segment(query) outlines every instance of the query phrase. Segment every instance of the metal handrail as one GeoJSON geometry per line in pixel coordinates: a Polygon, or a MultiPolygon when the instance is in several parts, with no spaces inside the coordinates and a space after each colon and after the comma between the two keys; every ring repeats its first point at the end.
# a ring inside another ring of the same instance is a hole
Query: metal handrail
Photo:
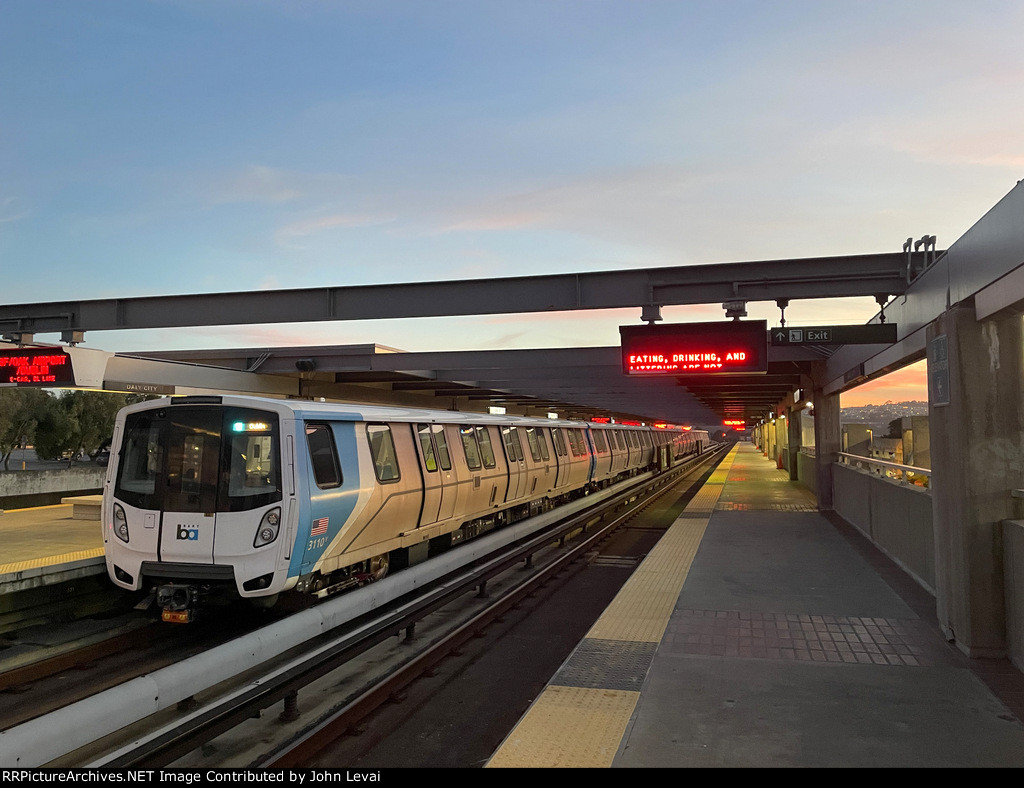
{"type": "Polygon", "coordinates": [[[932,474],[932,469],[901,464],[877,459],[861,455],[839,452],[838,455],[843,463],[849,465],[852,461],[867,463],[899,471],[905,474],[909,473],[919,476],[927,476],[929,479],[932,474]]]}

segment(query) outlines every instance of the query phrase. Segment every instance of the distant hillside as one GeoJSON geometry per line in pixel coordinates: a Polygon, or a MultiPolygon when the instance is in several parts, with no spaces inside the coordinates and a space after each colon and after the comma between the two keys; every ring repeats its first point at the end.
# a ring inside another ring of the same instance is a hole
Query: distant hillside
{"type": "Polygon", "coordinates": [[[876,434],[880,431],[884,434],[888,429],[890,422],[894,419],[902,417],[928,414],[928,401],[914,401],[894,402],[888,401],[880,405],[866,405],[841,409],[841,423],[856,423],[867,424],[872,427],[876,434]]]}

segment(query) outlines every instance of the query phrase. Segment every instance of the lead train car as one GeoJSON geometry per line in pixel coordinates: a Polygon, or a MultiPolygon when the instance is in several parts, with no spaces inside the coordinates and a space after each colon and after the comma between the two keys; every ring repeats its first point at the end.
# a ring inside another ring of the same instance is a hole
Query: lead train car
{"type": "Polygon", "coordinates": [[[117,417],[103,499],[104,544],[108,572],[115,585],[132,590],[155,587],[165,620],[188,621],[197,602],[207,593],[223,589],[270,604],[285,590],[324,594],[383,577],[392,566],[417,562],[464,539],[545,510],[617,480],[705,449],[708,433],[464,413],[230,396],[162,399],[125,407],[117,417]]]}

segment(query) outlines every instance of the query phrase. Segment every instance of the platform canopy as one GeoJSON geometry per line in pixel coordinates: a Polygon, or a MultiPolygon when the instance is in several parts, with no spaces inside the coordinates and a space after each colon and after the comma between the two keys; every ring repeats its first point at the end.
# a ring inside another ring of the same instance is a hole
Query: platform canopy
{"type": "Polygon", "coordinates": [[[354,345],[147,352],[144,357],[298,379],[299,396],[319,396],[467,408],[467,403],[481,409],[494,405],[538,415],[556,411],[561,417],[586,418],[609,416],[619,420],[664,421],[675,424],[721,425],[723,419],[759,418],[805,383],[811,364],[828,353],[820,348],[798,347],[770,349],[767,374],[719,376],[676,376],[665,378],[632,378],[622,374],[620,347],[434,352],[403,352],[376,345],[354,345]]]}

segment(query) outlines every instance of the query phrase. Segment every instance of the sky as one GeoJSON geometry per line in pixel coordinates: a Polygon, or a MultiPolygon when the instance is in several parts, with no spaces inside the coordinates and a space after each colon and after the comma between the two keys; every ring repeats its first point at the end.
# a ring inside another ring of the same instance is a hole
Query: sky
{"type": "MultiPolygon", "coordinates": [[[[1024,177],[1024,3],[977,0],[818,0],[543,0],[322,1],[302,0],[5,0],[0,7],[0,249],[0,303],[515,276],[898,251],[907,238],[936,234],[940,250],[951,244],[1024,177]]],[[[618,345],[618,325],[640,322],[638,309],[580,313],[276,325],[141,331],[87,333],[87,346],[116,351],[373,342],[410,351],[618,345]]],[[[792,302],[785,315],[790,326],[867,322],[878,308],[871,298],[792,302]]],[[[664,308],[665,322],[725,319],[720,305],[664,308]]],[[[748,303],[748,316],[779,324],[776,305],[748,303]]]]}

